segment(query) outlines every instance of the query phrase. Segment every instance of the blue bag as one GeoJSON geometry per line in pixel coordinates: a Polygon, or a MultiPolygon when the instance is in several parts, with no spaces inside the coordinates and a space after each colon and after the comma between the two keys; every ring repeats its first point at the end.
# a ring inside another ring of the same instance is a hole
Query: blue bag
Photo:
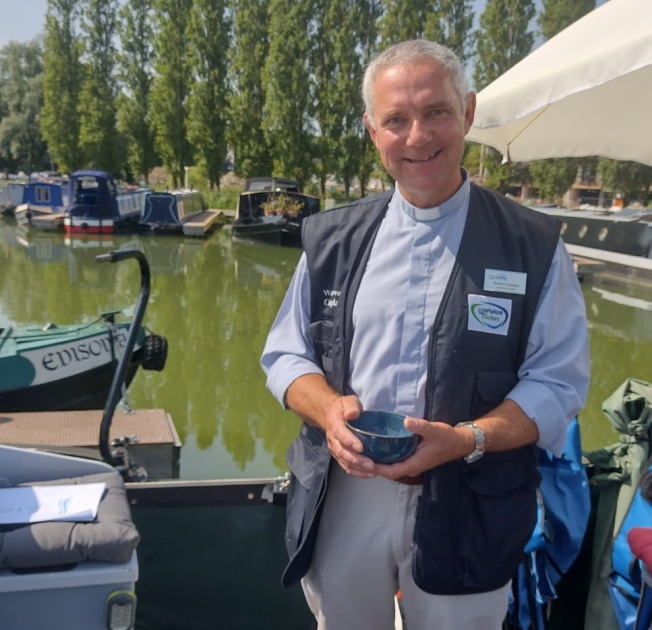
{"type": "Polygon", "coordinates": [[[545,613],[548,603],[557,597],[556,586],[563,575],[568,571],[580,552],[588,524],[591,509],[588,476],[583,465],[579,425],[576,418],[569,424],[567,437],[561,457],[554,456],[551,452],[539,448],[538,467],[542,478],[539,493],[539,516],[534,530],[525,550],[526,556],[520,566],[512,587],[512,599],[505,627],[517,630],[541,630],[546,627],[545,613]]]}

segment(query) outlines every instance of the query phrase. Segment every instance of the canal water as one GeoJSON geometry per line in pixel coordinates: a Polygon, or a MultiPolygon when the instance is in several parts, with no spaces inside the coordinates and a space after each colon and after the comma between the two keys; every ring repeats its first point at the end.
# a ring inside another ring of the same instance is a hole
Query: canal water
{"type": "MultiPolygon", "coordinates": [[[[138,264],[132,259],[116,264],[96,263],[95,256],[121,247],[144,250],[152,271],[152,289],[143,324],[169,340],[167,367],[161,372],[139,371],[127,394],[131,408],[163,408],[171,415],[182,442],[180,469],[181,479],[273,477],[286,471],[285,453],[300,424],[292,413],[284,411],[267,391],[258,358],[301,251],[233,241],[227,228],[204,240],[173,236],[114,236],[70,240],[60,233],[47,233],[21,227],[9,219],[0,219],[0,326],[55,323],[63,324],[94,320],[102,312],[121,309],[132,315],[141,285],[138,264]]],[[[628,378],[652,379],[649,366],[652,353],[652,290],[608,284],[598,278],[583,285],[590,330],[592,362],[592,381],[586,408],[580,416],[583,448],[592,450],[613,442],[618,437],[601,410],[602,402],[628,378]]]]}

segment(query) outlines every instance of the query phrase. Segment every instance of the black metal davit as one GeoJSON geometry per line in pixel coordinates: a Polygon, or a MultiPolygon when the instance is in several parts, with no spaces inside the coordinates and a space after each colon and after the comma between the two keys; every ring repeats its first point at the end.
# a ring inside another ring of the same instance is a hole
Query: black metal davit
{"type": "Polygon", "coordinates": [[[128,367],[141,325],[149,298],[151,283],[150,267],[145,256],[140,250],[132,249],[125,249],[110,252],[106,254],[98,255],[95,260],[100,263],[107,262],[115,263],[128,259],[136,259],[140,265],[141,281],[140,291],[137,303],[135,313],[130,325],[125,347],[117,365],[101,421],[99,439],[99,449],[103,460],[118,469],[125,478],[130,478],[135,474],[132,470],[126,453],[130,438],[120,438],[115,444],[109,445],[109,432],[115,408],[120,399],[128,367]],[[119,448],[112,452],[111,446],[115,446],[119,448]]]}

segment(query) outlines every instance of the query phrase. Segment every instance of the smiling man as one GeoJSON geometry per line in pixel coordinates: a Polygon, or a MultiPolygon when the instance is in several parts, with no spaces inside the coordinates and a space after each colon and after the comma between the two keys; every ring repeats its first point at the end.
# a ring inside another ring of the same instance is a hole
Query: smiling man
{"type": "Polygon", "coordinates": [[[584,405],[589,373],[586,322],[582,295],[556,221],[472,184],[461,166],[465,136],[474,118],[475,96],[467,90],[464,70],[452,51],[432,42],[417,40],[394,45],[371,62],[364,77],[365,124],[397,189],[307,218],[303,224],[304,252],[269,335],[261,361],[270,391],[302,420],[300,433],[287,454],[292,475],[288,501],[286,541],[291,559],[282,579],[286,586],[300,581],[321,630],[391,630],[394,626],[394,595],[399,589],[409,630],[499,630],[506,612],[509,587],[536,519],[536,445],[559,453],[564,443],[567,424],[584,405]],[[362,445],[344,424],[365,408],[406,414],[405,426],[422,438],[415,454],[398,464],[377,464],[361,454],[362,445]]]}

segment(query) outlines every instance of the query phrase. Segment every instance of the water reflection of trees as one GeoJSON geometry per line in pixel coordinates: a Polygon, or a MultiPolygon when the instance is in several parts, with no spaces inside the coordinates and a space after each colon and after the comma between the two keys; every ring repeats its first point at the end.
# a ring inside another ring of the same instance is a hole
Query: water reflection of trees
{"type": "Polygon", "coordinates": [[[182,273],[156,276],[149,310],[151,325],[171,339],[165,384],[141,390],[141,406],[161,406],[170,411],[182,440],[193,434],[200,449],[209,449],[216,439],[221,441],[240,472],[257,457],[257,442],[270,455],[278,473],[285,469],[284,454],[296,431],[296,424],[266,391],[264,377],[258,362],[266,336],[300,253],[272,248],[270,260],[254,260],[248,254],[262,255],[260,251],[234,248],[227,232],[214,236],[193,254],[182,273]]]}
{"type": "MultiPolygon", "coordinates": [[[[626,296],[632,292],[632,288],[604,285],[597,285],[598,292],[590,286],[584,288],[585,300],[589,325],[591,360],[591,381],[586,405],[580,416],[582,431],[583,446],[588,450],[599,448],[617,439],[617,434],[602,411],[602,404],[628,377],[650,381],[649,364],[652,353],[652,312],[643,308],[631,306],[608,299],[600,292],[603,288],[618,295],[626,296]]],[[[641,295],[640,289],[634,292],[641,295]]]]}

